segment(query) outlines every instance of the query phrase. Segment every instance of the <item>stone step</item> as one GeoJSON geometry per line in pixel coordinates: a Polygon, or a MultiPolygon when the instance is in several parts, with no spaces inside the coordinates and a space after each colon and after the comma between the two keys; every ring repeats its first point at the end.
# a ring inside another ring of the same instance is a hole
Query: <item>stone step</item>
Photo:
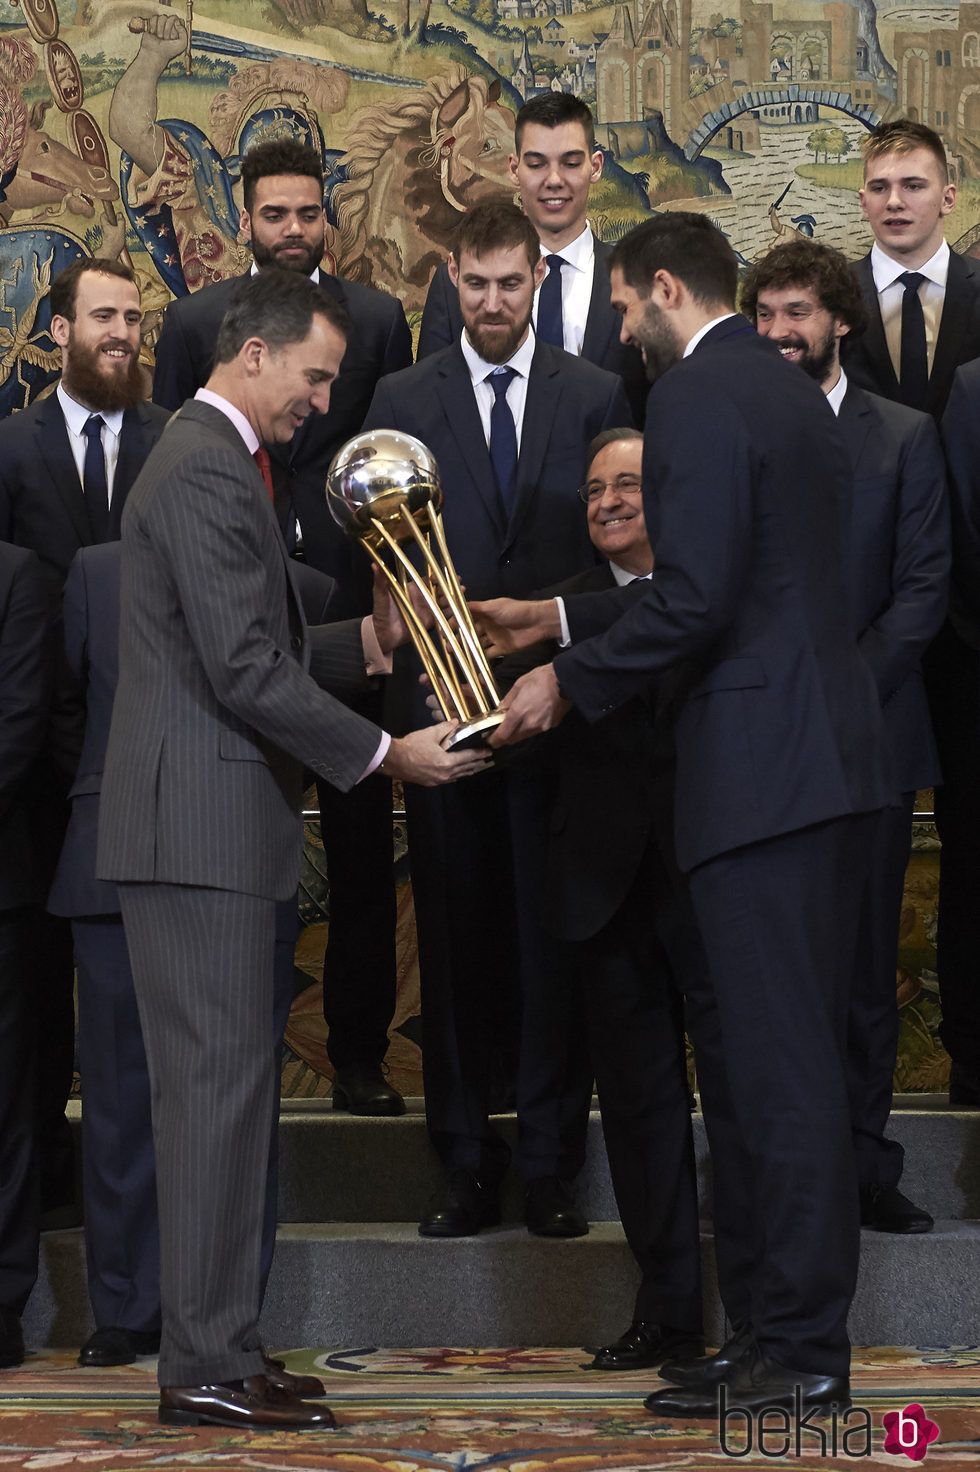
{"type": "MultiPolygon", "coordinates": [[[[504,1226],[467,1239],[420,1239],[413,1223],[374,1223],[292,1224],[281,1228],[262,1321],[264,1340],[274,1347],[593,1345],[618,1336],[630,1319],[637,1274],[619,1224],[597,1223],[586,1238],[562,1242],[531,1237],[520,1227],[504,1226]]],[[[975,1270],[980,1244],[980,1223],[945,1220],[930,1235],[902,1238],[864,1231],[858,1289],[850,1318],[851,1338],[856,1345],[959,1345],[980,1343],[980,1277],[975,1270]]],[[[83,1234],[78,1230],[43,1237],[41,1274],[23,1321],[29,1347],[81,1345],[93,1326],[85,1294],[83,1234]]],[[[708,1337],[717,1344],[724,1334],[713,1269],[713,1238],[707,1230],[702,1235],[708,1337]]]]}

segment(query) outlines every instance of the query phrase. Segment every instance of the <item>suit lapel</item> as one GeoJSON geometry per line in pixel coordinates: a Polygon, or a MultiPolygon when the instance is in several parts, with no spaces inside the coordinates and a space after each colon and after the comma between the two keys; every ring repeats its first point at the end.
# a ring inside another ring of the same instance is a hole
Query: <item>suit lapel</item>
{"type": "Polygon", "coordinates": [[[560,398],[560,364],[562,351],[537,341],[528,378],[518,462],[516,495],[506,534],[505,547],[514,542],[537,494],[551,435],[552,426],[560,398]]]}
{"type": "MultiPolygon", "coordinates": [[[[286,445],[269,446],[270,457],[274,462],[278,461],[285,466],[291,465],[306,443],[315,416],[311,413],[286,445]]],[[[343,285],[337,278],[321,270],[318,274],[319,285],[341,305],[346,307],[347,303],[343,285]]],[[[343,375],[343,359],[338,375],[343,375]]]]}
{"type": "Polygon", "coordinates": [[[608,258],[610,247],[594,239],[594,260],[592,289],[588,314],[585,327],[581,356],[591,362],[604,363],[609,352],[613,351],[620,334],[620,319],[610,306],[610,295],[608,258]]]}
{"type": "Polygon", "coordinates": [[[128,494],[140,472],[151,447],[151,442],[140,408],[126,410],[123,419],[119,451],[113,481],[113,488],[110,509],[110,536],[119,537],[122,511],[128,494]]]}
{"type": "MultiPolygon", "coordinates": [[[[500,496],[495,481],[484,429],[476,401],[469,370],[458,343],[452,351],[445,354],[439,368],[438,393],[449,427],[458,447],[460,460],[466,466],[478,495],[485,507],[498,534],[503,536],[505,530],[500,496]]],[[[519,460],[518,475],[520,480],[521,465],[519,460]]]]}
{"type": "Polygon", "coordinates": [[[52,395],[41,403],[35,426],[36,443],[39,459],[46,469],[48,480],[65,509],[80,545],[92,545],[93,539],[82,487],[75,464],[64,416],[56,395],[52,395]]]}
{"type": "Polygon", "coordinates": [[[885,396],[900,400],[899,385],[888,348],[869,254],[859,261],[856,268],[868,317],[868,323],[857,348],[870,361],[872,381],[882,386],[881,391],[885,396]]]}
{"type": "Polygon", "coordinates": [[[961,349],[971,324],[971,309],[976,288],[974,262],[968,258],[951,251],[943,308],[924,407],[929,412],[935,412],[943,386],[948,384],[956,368],[963,359],[961,349]]]}
{"type": "Polygon", "coordinates": [[[860,388],[849,383],[838,413],[838,422],[847,447],[853,469],[857,472],[871,423],[871,417],[865,397],[860,388]]]}

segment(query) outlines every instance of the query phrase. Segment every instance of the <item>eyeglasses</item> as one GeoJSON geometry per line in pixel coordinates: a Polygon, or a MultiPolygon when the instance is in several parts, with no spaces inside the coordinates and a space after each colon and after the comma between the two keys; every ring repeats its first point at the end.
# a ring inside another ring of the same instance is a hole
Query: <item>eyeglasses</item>
{"type": "Polygon", "coordinates": [[[577,494],[586,505],[603,497],[607,488],[611,488],[616,494],[624,496],[639,496],[642,492],[642,482],[640,477],[632,475],[622,474],[610,481],[590,480],[584,485],[578,488],[577,494]]]}

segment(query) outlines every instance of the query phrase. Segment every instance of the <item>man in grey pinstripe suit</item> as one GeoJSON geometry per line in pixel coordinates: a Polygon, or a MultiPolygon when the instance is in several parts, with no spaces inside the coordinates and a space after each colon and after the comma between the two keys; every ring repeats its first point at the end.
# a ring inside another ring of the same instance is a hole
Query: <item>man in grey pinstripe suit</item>
{"type": "Polygon", "coordinates": [[[275,903],[293,894],[298,880],[303,767],[346,790],[378,766],[391,776],[432,786],[473,772],[484,759],[443,750],[449,724],[392,739],[327,693],[360,689],[404,632],[380,607],[373,621],[306,629],[272,502],[254,455],[262,443],[287,441],[310,412],[324,412],[345,347],[347,315],[322,288],[297,273],[269,269],[243,283],[221,325],[211,380],[172,420],[131,492],[123,522],[120,671],[102,788],[98,874],[118,882],[150,1072],[160,1215],[162,1332],[160,1420],[171,1422],[298,1428],[333,1425],[330,1410],[305,1403],[299,1394],[323,1394],[318,1381],[290,1376],[264,1355],[258,1329],[263,1186],[278,1086],[272,1000],[275,903]]]}

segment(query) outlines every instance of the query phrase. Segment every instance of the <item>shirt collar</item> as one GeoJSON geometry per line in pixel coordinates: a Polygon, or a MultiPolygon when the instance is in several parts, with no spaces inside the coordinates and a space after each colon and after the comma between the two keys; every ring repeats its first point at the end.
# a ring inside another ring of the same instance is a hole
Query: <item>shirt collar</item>
{"type": "Polygon", "coordinates": [[[557,251],[553,251],[542,243],[540,249],[542,257],[552,254],[559,255],[564,263],[579,271],[587,270],[594,255],[594,238],[587,222],[584,229],[576,239],[557,251]]]}
{"type": "Polygon", "coordinates": [[[609,564],[612,573],[617,586],[624,586],[635,580],[648,580],[652,577],[652,573],[641,575],[632,574],[614,561],[610,559],[609,564]]]}
{"type": "Polygon", "coordinates": [[[244,414],[231,402],[203,386],[194,395],[195,400],[209,405],[225,415],[231,422],[242,438],[250,454],[254,456],[260,442],[251,424],[244,414]]]}
{"type": "MultiPolygon", "coordinates": [[[[871,264],[876,291],[880,293],[892,285],[910,268],[889,256],[874,242],[871,251],[871,264]]],[[[923,264],[915,268],[919,274],[940,287],[945,288],[947,280],[950,254],[950,247],[944,239],[940,246],[931,258],[923,264]]]]}
{"type": "Polygon", "coordinates": [[[691,355],[704,337],[716,326],[722,322],[738,314],[734,312],[726,312],[704,324],[689,341],[682,356],[685,358],[691,355]]]}
{"type": "Polygon", "coordinates": [[[839,379],[832,389],[826,395],[827,401],[835,415],[839,415],[841,405],[847,390],[847,379],[843,368],[841,368],[839,379]]]}
{"type": "Polygon", "coordinates": [[[510,367],[523,377],[528,377],[535,348],[536,339],[533,328],[529,327],[526,339],[505,364],[501,365],[489,363],[481,357],[472,345],[464,329],[461,335],[461,344],[463,355],[473,383],[481,382],[503,365],[510,367]]]}
{"type": "MultiPolygon", "coordinates": [[[[316,266],[310,275],[309,279],[315,284],[320,284],[320,267],[316,266]]],[[[250,269],[250,275],[253,277],[259,274],[260,269],[254,259],[250,269]]]]}
{"type": "Polygon", "coordinates": [[[100,414],[111,433],[118,437],[121,433],[124,411],[120,410],[114,411],[92,410],[82,405],[67,392],[60,381],[56,393],[69,430],[76,436],[82,436],[87,421],[92,413],[100,414]]]}

